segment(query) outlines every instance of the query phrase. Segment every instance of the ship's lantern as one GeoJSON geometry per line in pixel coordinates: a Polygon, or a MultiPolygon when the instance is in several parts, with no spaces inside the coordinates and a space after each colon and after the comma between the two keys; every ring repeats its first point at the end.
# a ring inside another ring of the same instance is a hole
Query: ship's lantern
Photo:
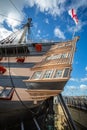
{"type": "Polygon", "coordinates": [[[42,50],[42,44],[36,44],[35,47],[37,52],[43,51],[42,50]]]}
{"type": "Polygon", "coordinates": [[[6,72],[6,68],[2,66],[0,66],[0,74],[2,74],[6,72]]]}

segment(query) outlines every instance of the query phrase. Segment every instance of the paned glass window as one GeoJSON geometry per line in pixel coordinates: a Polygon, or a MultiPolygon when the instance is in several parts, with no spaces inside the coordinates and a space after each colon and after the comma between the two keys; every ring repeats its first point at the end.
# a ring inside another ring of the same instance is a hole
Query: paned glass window
{"type": "Polygon", "coordinates": [[[57,55],[54,55],[52,59],[55,59],[53,60],[58,59],[61,57],[61,54],[57,55]]]}
{"type": "Polygon", "coordinates": [[[53,72],[53,70],[47,70],[44,75],[43,78],[51,78],[51,76],[53,72]]]}
{"type": "Polygon", "coordinates": [[[62,74],[63,70],[56,70],[56,72],[54,76],[54,78],[58,78],[62,76],[62,74]]]}
{"type": "Polygon", "coordinates": [[[52,58],[52,56],[50,56],[45,59],[47,60],[51,60],[52,58]]]}
{"type": "Polygon", "coordinates": [[[67,54],[61,54],[61,58],[66,58],[67,54]]]}
{"type": "Polygon", "coordinates": [[[14,91],[14,88],[6,87],[7,88],[2,88],[0,91],[0,99],[11,99],[12,96],[14,91]]]}
{"type": "Polygon", "coordinates": [[[32,79],[40,79],[42,72],[43,71],[38,71],[34,73],[32,77],[32,79]]]}
{"type": "Polygon", "coordinates": [[[47,57],[46,60],[53,60],[62,58],[66,58],[67,57],[67,53],[63,53],[65,54],[59,54],[47,57]]]}
{"type": "Polygon", "coordinates": [[[64,72],[63,78],[64,77],[68,77],[69,73],[69,68],[66,68],[64,72]]]}

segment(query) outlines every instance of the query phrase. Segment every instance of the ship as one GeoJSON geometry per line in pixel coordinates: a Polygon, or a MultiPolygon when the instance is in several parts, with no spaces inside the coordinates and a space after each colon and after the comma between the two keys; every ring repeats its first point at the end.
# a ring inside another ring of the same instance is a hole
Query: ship
{"type": "Polygon", "coordinates": [[[32,42],[26,43],[26,34],[27,30],[29,33],[31,26],[32,28],[32,18],[28,18],[28,22],[24,25],[23,24],[23,28],[11,34],[6,38],[0,41],[0,123],[5,122],[8,120],[10,121],[16,117],[18,118],[19,116],[22,117],[24,112],[29,111],[29,117],[33,117],[31,116],[35,114],[35,115],[39,113],[38,111],[44,110],[43,109],[42,104],[51,97],[57,96],[58,95],[63,91],[64,87],[70,78],[71,70],[72,72],[72,67],[73,59],[76,48],[76,44],[79,39],[79,37],[77,36],[70,40],[60,42],[54,41],[40,42],[32,42]]]}

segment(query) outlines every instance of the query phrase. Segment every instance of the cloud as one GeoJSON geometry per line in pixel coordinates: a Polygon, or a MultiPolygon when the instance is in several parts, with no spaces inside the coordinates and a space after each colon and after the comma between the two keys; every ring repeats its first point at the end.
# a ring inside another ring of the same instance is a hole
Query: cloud
{"type": "Polygon", "coordinates": [[[78,78],[80,79],[76,78],[70,78],[70,81],[79,83],[80,82],[87,82],[87,77],[83,77],[85,78],[78,78]]]}
{"type": "Polygon", "coordinates": [[[83,25],[84,27],[87,23],[87,21],[82,22],[80,19],[76,27],[75,25],[73,26],[72,24],[71,26],[69,25],[67,26],[67,30],[72,33],[75,32],[77,32],[82,31],[83,25]]]}
{"type": "Polygon", "coordinates": [[[33,7],[35,4],[36,6],[39,10],[41,12],[45,12],[54,16],[60,16],[64,11],[64,6],[65,0],[45,0],[47,1],[43,0],[27,0],[27,4],[31,7],[33,7]]]}
{"type": "Polygon", "coordinates": [[[80,89],[85,90],[87,90],[87,85],[83,84],[81,84],[80,87],[80,89]]]}
{"type": "Polygon", "coordinates": [[[0,1],[0,10],[2,11],[0,12],[1,15],[0,15],[0,21],[2,25],[4,20],[7,23],[8,26],[12,27],[13,30],[17,26],[22,23],[21,22],[24,19],[24,13],[22,12],[22,10],[24,6],[24,3],[23,0],[20,1],[16,0],[11,3],[9,0],[5,0],[4,1],[2,0],[0,1]],[[16,5],[16,8],[15,7],[14,5],[16,5]],[[14,5],[12,3],[14,3],[14,5]],[[17,8],[17,9],[16,9],[17,8]],[[1,16],[2,15],[2,16],[1,16]]]}
{"type": "Polygon", "coordinates": [[[70,81],[79,82],[78,78],[70,78],[70,81]]]}
{"type": "Polygon", "coordinates": [[[84,16],[87,17],[87,14],[86,12],[84,15],[84,11],[87,7],[87,0],[83,0],[78,2],[79,1],[73,0],[72,2],[71,0],[70,6],[67,7],[67,10],[74,9],[76,10],[78,19],[78,24],[75,26],[73,19],[70,19],[69,21],[69,25],[70,23],[72,24],[67,26],[68,31],[73,33],[74,31],[77,32],[82,31],[83,26],[87,25],[87,21],[85,20],[86,21],[81,20],[85,17],[84,16]],[[79,14],[79,15],[78,16],[78,14],[79,14]],[[73,22],[72,23],[72,21],[73,21],[73,22]],[[86,15],[86,16],[85,16],[85,15],[86,15]]]}
{"type": "Polygon", "coordinates": [[[64,39],[65,39],[64,33],[57,27],[54,29],[54,35],[59,38],[64,39]]]}
{"type": "MultiPolygon", "coordinates": [[[[0,16],[0,22],[2,25],[4,21],[6,22],[8,26],[12,28],[12,30],[15,30],[15,28],[18,28],[16,27],[22,23],[15,20],[12,20],[11,18],[16,19],[22,21],[23,21],[23,20],[25,16],[24,12],[23,12],[24,7],[36,7],[36,12],[38,9],[38,13],[39,11],[46,14],[49,14],[57,18],[58,15],[61,18],[63,18],[63,15],[62,14],[67,10],[72,7],[76,8],[77,9],[81,7],[82,6],[84,6],[84,8],[87,4],[86,0],[80,1],[79,2],[74,0],[74,2],[70,3],[72,5],[68,6],[68,4],[65,9],[66,1],[67,0],[17,0],[13,1],[11,0],[14,4],[15,6],[16,4],[17,9],[15,8],[9,0],[1,0],[0,3],[1,14],[5,14],[6,16],[10,17],[10,19],[9,19],[5,17],[0,16]]],[[[74,28],[77,33],[79,31],[83,28],[82,27],[86,24],[86,22],[82,22],[80,21],[76,29],[75,28],[75,26],[71,27],[68,28],[69,33],[70,31],[73,32],[74,28]]],[[[58,28],[57,27],[54,31],[55,36],[62,39],[65,39],[64,33],[58,28]]],[[[45,19],[45,21],[48,25],[49,24],[49,20],[47,19],[45,19]]]]}
{"type": "Polygon", "coordinates": [[[38,34],[42,33],[40,32],[42,31],[38,30],[38,34]]]}
{"type": "Polygon", "coordinates": [[[49,24],[49,21],[46,17],[45,22],[45,23],[49,24]]]}
{"type": "Polygon", "coordinates": [[[83,79],[82,77],[80,81],[82,82],[86,82],[87,80],[87,78],[85,76],[83,79]]]}
{"type": "Polygon", "coordinates": [[[87,5],[87,0],[80,0],[78,3],[78,0],[73,0],[70,6],[69,5],[69,9],[74,8],[77,10],[81,7],[84,7],[84,9],[87,5]]]}
{"type": "Polygon", "coordinates": [[[13,32],[6,29],[2,27],[4,26],[0,26],[0,40],[2,40],[8,36],[13,32]]]}
{"type": "Polygon", "coordinates": [[[85,68],[86,72],[87,70],[87,65],[85,68]]]}
{"type": "Polygon", "coordinates": [[[22,10],[24,6],[24,0],[19,1],[17,0],[13,1],[14,5],[16,5],[17,9],[15,8],[9,0],[3,0],[5,1],[1,0],[0,3],[0,11],[1,9],[0,14],[0,33],[1,31],[0,36],[0,40],[2,40],[2,39],[7,37],[11,32],[12,31],[7,30],[6,27],[7,26],[10,27],[14,32],[18,26],[21,25],[21,21],[22,21],[24,17],[24,12],[23,14],[22,10]],[[7,25],[5,26],[4,21],[7,25]]]}
{"type": "MultiPolygon", "coordinates": [[[[12,30],[16,30],[15,29],[19,24],[20,26],[20,22],[16,21],[17,20],[9,19],[4,20],[7,22],[8,26],[12,28],[12,30]]],[[[13,12],[12,12],[8,14],[8,17],[10,18],[14,17],[16,19],[20,18],[18,17],[20,16],[15,16],[17,15],[13,12]]]]}
{"type": "Polygon", "coordinates": [[[69,89],[74,90],[76,90],[76,86],[69,86],[69,89]]]}

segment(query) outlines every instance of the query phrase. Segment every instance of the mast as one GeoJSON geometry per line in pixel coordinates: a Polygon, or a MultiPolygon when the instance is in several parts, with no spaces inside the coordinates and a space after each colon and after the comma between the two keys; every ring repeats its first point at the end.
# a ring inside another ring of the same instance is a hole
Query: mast
{"type": "Polygon", "coordinates": [[[12,46],[14,44],[19,44],[27,42],[26,41],[26,33],[28,32],[29,34],[30,30],[30,27],[32,27],[32,18],[28,18],[28,22],[25,24],[24,24],[23,28],[19,30],[16,32],[14,32],[11,34],[6,38],[0,41],[1,46],[2,44],[5,45],[9,45],[10,42],[12,46]]]}
{"type": "Polygon", "coordinates": [[[32,18],[28,18],[28,22],[22,26],[24,27],[16,32],[13,32],[13,33],[3,40],[0,41],[0,57],[15,56],[20,56],[18,55],[22,56],[29,55],[29,52],[28,45],[24,43],[26,43],[26,35],[27,31],[29,35],[30,30],[31,25],[32,27],[32,18]]]}
{"type": "Polygon", "coordinates": [[[28,21],[23,27],[24,30],[20,38],[18,43],[26,42],[26,33],[28,32],[29,34],[30,30],[30,27],[32,27],[32,18],[28,18],[28,21]]]}

